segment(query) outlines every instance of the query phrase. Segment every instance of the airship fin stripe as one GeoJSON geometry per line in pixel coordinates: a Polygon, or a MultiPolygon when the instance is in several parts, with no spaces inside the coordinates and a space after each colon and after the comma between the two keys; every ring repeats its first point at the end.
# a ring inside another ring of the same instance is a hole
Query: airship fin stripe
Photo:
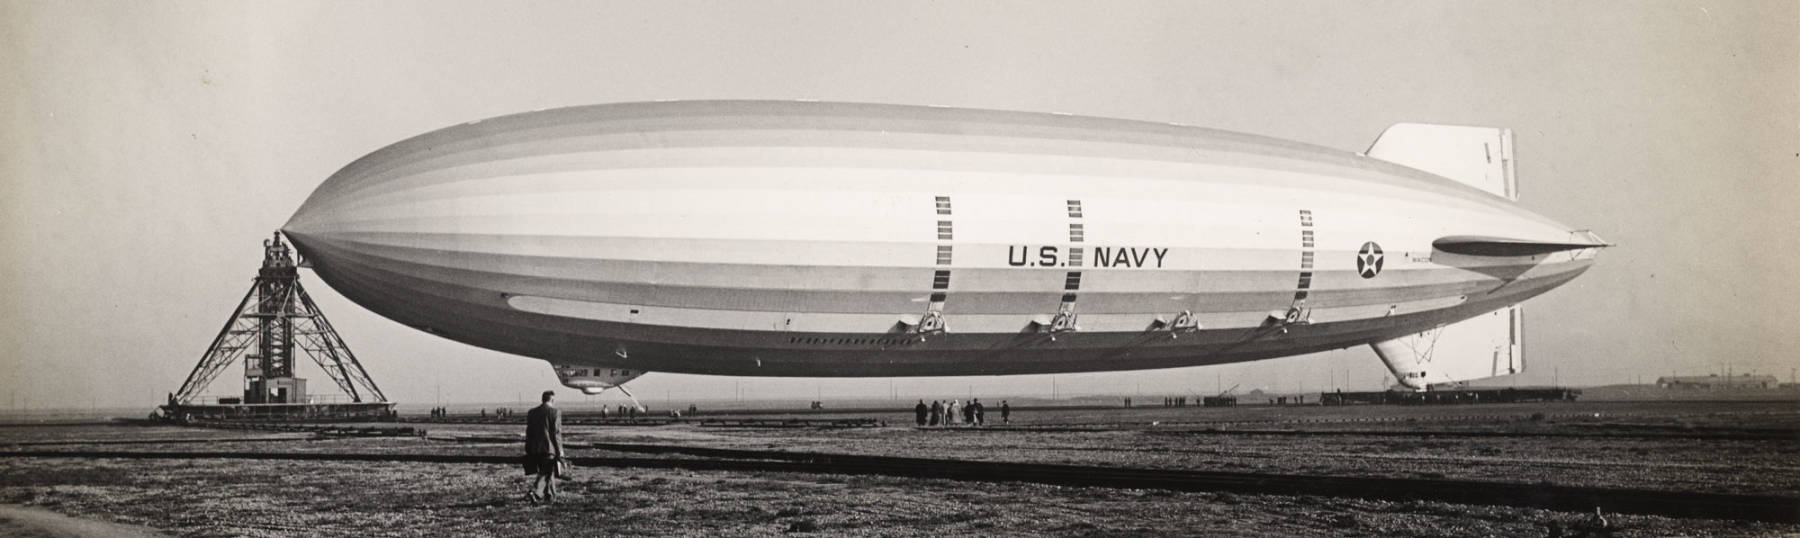
{"type": "Polygon", "coordinates": [[[1455,254],[1504,257],[1537,255],[1563,251],[1606,247],[1611,245],[1603,243],[1575,242],[1552,242],[1481,236],[1447,236],[1433,241],[1434,249],[1455,254]]]}

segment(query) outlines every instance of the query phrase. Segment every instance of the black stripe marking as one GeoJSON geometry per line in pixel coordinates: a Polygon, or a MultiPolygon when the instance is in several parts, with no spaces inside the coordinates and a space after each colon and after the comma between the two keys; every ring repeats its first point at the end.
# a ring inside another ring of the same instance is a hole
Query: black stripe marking
{"type": "Polygon", "coordinates": [[[1299,309],[1310,295],[1310,291],[1313,275],[1312,271],[1314,260],[1315,237],[1313,227],[1314,221],[1312,211],[1303,209],[1298,211],[1298,216],[1301,229],[1301,240],[1302,252],[1300,262],[1300,272],[1297,281],[1296,290],[1291,308],[1299,309]]]}

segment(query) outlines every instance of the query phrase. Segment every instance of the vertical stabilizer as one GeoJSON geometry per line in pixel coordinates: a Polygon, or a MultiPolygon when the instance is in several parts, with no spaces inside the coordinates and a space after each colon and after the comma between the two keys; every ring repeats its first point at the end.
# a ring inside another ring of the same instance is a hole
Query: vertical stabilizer
{"type": "Polygon", "coordinates": [[[1517,202],[1517,188],[1513,163],[1513,143],[1511,129],[1405,123],[1392,125],[1381,134],[1367,152],[1367,156],[1439,175],[1517,202]]]}
{"type": "Polygon", "coordinates": [[[1430,385],[1454,383],[1520,373],[1524,371],[1522,309],[1516,305],[1428,331],[1391,340],[1373,343],[1372,347],[1403,386],[1415,389],[1423,389],[1430,385]]]}

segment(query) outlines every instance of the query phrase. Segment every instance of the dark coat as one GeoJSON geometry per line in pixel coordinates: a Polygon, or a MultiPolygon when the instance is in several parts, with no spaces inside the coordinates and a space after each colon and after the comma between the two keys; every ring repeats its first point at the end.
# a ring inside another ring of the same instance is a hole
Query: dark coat
{"type": "Polygon", "coordinates": [[[560,410],[547,404],[543,404],[530,410],[527,417],[526,453],[530,455],[558,455],[562,453],[562,440],[560,434],[561,415],[560,410]]]}

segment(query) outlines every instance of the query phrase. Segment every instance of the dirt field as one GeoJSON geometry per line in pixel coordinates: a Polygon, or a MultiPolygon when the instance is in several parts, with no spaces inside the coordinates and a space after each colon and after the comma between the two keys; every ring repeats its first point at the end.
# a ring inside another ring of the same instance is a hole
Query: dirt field
{"type": "MultiPolygon", "coordinates": [[[[142,525],[183,536],[356,536],[555,535],[727,536],[803,534],[862,536],[1182,536],[1205,535],[1304,536],[1546,536],[1553,524],[1569,528],[1582,520],[1579,514],[1420,502],[1396,503],[1310,497],[1192,493],[819,475],[582,470],[580,480],[563,483],[565,498],[555,505],[539,506],[523,502],[524,477],[509,467],[460,465],[303,462],[65,460],[0,460],[0,502],[45,508],[68,514],[142,525]]],[[[1620,536],[1714,535],[1770,535],[1799,529],[1750,523],[1612,515],[1620,536]]]]}
{"type": "MultiPolygon", "coordinates": [[[[545,507],[522,502],[525,479],[516,469],[499,465],[215,460],[106,460],[0,457],[0,502],[143,526],[182,536],[378,535],[383,536],[550,535],[1151,536],[1232,535],[1277,536],[1545,536],[1580,525],[1585,514],[1502,507],[1298,496],[1198,493],[842,475],[581,468],[579,480],[564,483],[565,502],[545,507]]],[[[1447,477],[1500,481],[1800,496],[1800,450],[1792,432],[1800,429],[1800,410],[1788,403],[1694,404],[1618,407],[1578,404],[1413,408],[1295,408],[1082,410],[1021,412],[1014,418],[1028,425],[1064,425],[1059,431],[986,431],[900,427],[846,430],[707,428],[690,424],[655,427],[570,427],[569,442],[631,443],[877,455],[1348,476],[1447,477]]],[[[193,450],[516,455],[519,445],[492,441],[519,433],[515,425],[428,425],[430,438],[304,440],[304,436],[170,427],[96,426],[0,428],[0,451],[86,449],[146,451],[193,450]]],[[[1800,526],[1608,514],[1617,536],[1755,536],[1800,534],[1800,526]]],[[[575,455],[616,455],[582,449],[575,455]]]]}

